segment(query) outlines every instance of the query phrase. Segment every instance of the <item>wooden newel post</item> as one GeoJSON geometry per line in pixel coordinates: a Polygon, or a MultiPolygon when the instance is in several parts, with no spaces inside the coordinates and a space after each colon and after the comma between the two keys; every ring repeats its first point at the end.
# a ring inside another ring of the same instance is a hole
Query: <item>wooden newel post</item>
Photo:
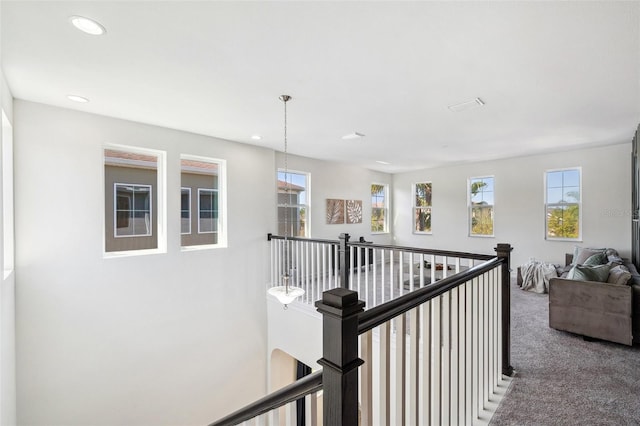
{"type": "Polygon", "coordinates": [[[510,283],[511,279],[510,258],[510,254],[513,249],[509,243],[499,243],[495,249],[498,257],[504,259],[502,266],[502,284],[501,282],[502,297],[502,374],[509,376],[513,375],[513,368],[510,363],[510,283]]]}
{"type": "Polygon", "coordinates": [[[323,424],[327,426],[353,426],[358,424],[358,368],[364,363],[358,356],[358,314],[363,311],[365,302],[358,300],[358,293],[344,288],[336,288],[331,290],[324,292],[322,300],[316,302],[317,309],[323,316],[323,358],[317,362],[323,366],[323,424]]]}
{"type": "Polygon", "coordinates": [[[340,241],[339,250],[339,260],[340,264],[339,271],[341,282],[341,287],[347,289],[349,288],[349,280],[350,260],[348,243],[350,238],[350,234],[344,233],[339,236],[340,241]]]}

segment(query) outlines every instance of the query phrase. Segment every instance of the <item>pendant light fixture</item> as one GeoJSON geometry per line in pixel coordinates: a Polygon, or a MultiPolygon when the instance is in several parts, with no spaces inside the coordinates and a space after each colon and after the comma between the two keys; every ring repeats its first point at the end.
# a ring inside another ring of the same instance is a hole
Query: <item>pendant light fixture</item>
{"type": "Polygon", "coordinates": [[[287,305],[300,296],[304,295],[305,291],[301,288],[290,285],[291,278],[290,273],[291,268],[290,261],[290,255],[291,251],[289,245],[288,235],[289,231],[289,212],[291,199],[291,195],[288,168],[288,152],[287,129],[287,102],[292,99],[290,95],[282,95],[278,98],[284,103],[284,161],[285,193],[286,195],[284,225],[285,230],[284,235],[284,252],[283,261],[284,272],[282,276],[282,285],[270,288],[267,292],[277,298],[279,302],[283,304],[285,310],[287,305]]]}

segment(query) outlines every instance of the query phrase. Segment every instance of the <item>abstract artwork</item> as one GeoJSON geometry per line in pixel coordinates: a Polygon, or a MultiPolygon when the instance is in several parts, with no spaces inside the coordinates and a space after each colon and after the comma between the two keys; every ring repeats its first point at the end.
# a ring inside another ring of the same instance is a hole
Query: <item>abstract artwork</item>
{"type": "Polygon", "coordinates": [[[362,223],[362,200],[346,200],[346,224],[353,224],[362,223]]]}
{"type": "Polygon", "coordinates": [[[345,222],[344,217],[344,200],[338,199],[326,199],[326,224],[342,224],[345,222]]]}

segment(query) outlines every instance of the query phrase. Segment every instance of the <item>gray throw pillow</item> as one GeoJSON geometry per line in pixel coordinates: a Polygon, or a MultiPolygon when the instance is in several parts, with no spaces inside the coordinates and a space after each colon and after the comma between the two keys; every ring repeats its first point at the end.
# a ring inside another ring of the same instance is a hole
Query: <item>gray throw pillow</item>
{"type": "Polygon", "coordinates": [[[604,248],[598,249],[600,248],[583,248],[576,246],[574,250],[574,254],[573,258],[572,265],[579,265],[583,264],[587,259],[593,255],[598,254],[604,254],[606,249],[604,248]]]}
{"type": "Polygon", "coordinates": [[[577,265],[572,268],[567,277],[567,278],[577,280],[583,281],[587,281],[606,282],[608,278],[610,270],[610,266],[606,264],[602,265],[595,266],[581,265],[577,265]]]}
{"type": "Polygon", "coordinates": [[[582,264],[584,265],[588,265],[592,266],[601,265],[607,263],[608,259],[604,252],[602,253],[597,253],[592,255],[585,260],[582,264]]]}
{"type": "Polygon", "coordinates": [[[607,280],[608,283],[625,285],[623,284],[629,284],[632,275],[626,267],[622,265],[618,265],[610,269],[609,276],[607,280]]]}

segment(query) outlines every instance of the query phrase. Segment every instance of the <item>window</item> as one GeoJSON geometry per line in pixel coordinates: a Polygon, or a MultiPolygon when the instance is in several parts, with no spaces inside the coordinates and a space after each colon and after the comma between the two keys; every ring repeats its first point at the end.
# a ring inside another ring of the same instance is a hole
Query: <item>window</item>
{"type": "Polygon", "coordinates": [[[213,233],[217,232],[218,206],[218,197],[217,190],[205,189],[198,188],[198,200],[199,198],[198,207],[199,216],[198,227],[198,233],[213,233]]]}
{"type": "Polygon", "coordinates": [[[285,222],[289,228],[287,235],[299,237],[308,237],[309,233],[308,229],[309,225],[309,175],[305,173],[287,171],[286,177],[284,170],[278,170],[277,177],[277,188],[278,210],[277,214],[278,226],[278,235],[285,235],[285,222]]]}
{"type": "Polygon", "coordinates": [[[469,179],[469,222],[470,236],[494,236],[494,177],[481,177],[479,178],[473,178],[469,179]]]}
{"type": "Polygon", "coordinates": [[[181,234],[183,235],[192,233],[191,232],[191,188],[184,188],[184,186],[181,190],[181,234]]]}
{"type": "Polygon", "coordinates": [[[161,169],[164,162],[164,153],[140,148],[119,147],[104,149],[105,197],[105,253],[124,252],[166,248],[164,228],[160,227],[163,209],[157,208],[162,205],[163,193],[159,186],[164,179],[160,179],[161,169]]]}
{"type": "Polygon", "coordinates": [[[545,172],[545,185],[546,239],[572,240],[581,240],[581,168],[572,168],[570,169],[550,170],[545,172]]]}
{"type": "Polygon", "coordinates": [[[181,155],[181,246],[189,248],[205,248],[215,246],[226,245],[224,214],[222,212],[224,197],[223,185],[225,166],[224,160],[220,160],[197,156],[181,155]]]}
{"type": "Polygon", "coordinates": [[[2,114],[2,196],[3,202],[2,206],[3,248],[3,259],[4,279],[13,271],[14,265],[14,221],[13,172],[13,129],[3,109],[2,114]]]}
{"type": "Polygon", "coordinates": [[[418,183],[414,184],[414,204],[413,208],[414,226],[414,233],[431,233],[432,229],[431,221],[432,215],[432,183],[428,182],[429,183],[418,183]]]}
{"type": "Polygon", "coordinates": [[[388,189],[387,185],[381,184],[371,184],[371,232],[376,233],[383,233],[388,232],[388,204],[387,197],[388,189]]]}
{"type": "Polygon", "coordinates": [[[120,184],[116,182],[114,191],[116,199],[115,202],[115,233],[114,237],[124,237],[147,236],[152,235],[151,189],[151,185],[120,184]]]}

